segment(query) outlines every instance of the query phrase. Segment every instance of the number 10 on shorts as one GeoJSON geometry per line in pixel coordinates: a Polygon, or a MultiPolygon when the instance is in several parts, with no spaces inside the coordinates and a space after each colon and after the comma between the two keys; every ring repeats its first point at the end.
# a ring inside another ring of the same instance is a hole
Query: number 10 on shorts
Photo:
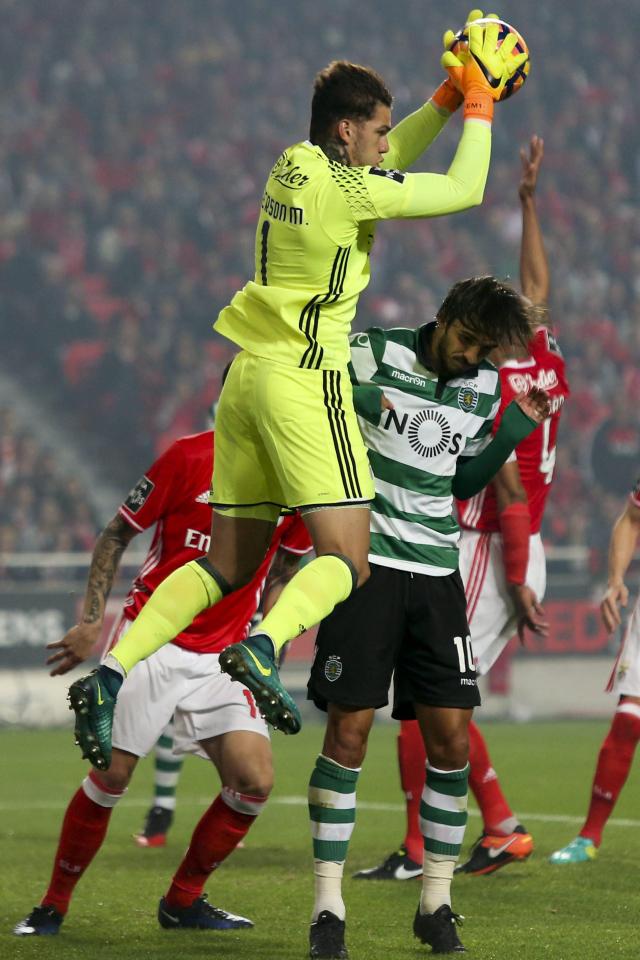
{"type": "Polygon", "coordinates": [[[471,644],[471,638],[468,634],[464,639],[458,635],[453,638],[458,657],[460,672],[465,673],[470,671],[475,672],[476,670],[471,644]]]}

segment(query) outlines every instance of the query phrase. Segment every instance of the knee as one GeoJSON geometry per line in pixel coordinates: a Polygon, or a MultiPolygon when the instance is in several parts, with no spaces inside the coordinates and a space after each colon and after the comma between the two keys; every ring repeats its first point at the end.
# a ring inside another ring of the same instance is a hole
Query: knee
{"type": "Polygon", "coordinates": [[[238,771],[231,777],[227,778],[226,786],[233,791],[248,796],[267,800],[273,788],[274,780],[272,767],[265,766],[238,771]]]}
{"type": "Polygon", "coordinates": [[[345,767],[353,769],[360,767],[364,760],[367,744],[367,735],[360,727],[347,723],[342,723],[338,725],[328,725],[326,736],[322,752],[324,756],[345,767]]]}
{"type": "Polygon", "coordinates": [[[109,770],[100,772],[96,777],[96,779],[103,790],[110,794],[114,794],[123,793],[127,788],[131,779],[131,773],[123,769],[117,769],[113,771],[109,770]]]}
{"type": "Polygon", "coordinates": [[[350,573],[352,581],[352,589],[356,589],[360,587],[369,579],[370,573],[370,569],[368,559],[366,552],[361,555],[352,555],[347,549],[340,551],[328,551],[325,555],[334,557],[342,561],[348,569],[350,573]]]}
{"type": "Polygon", "coordinates": [[[442,770],[460,770],[466,766],[469,758],[469,744],[468,731],[464,729],[459,729],[441,738],[435,744],[430,744],[428,752],[428,760],[432,767],[442,770]]]}
{"type": "Polygon", "coordinates": [[[96,778],[106,791],[115,793],[122,792],[127,789],[133,774],[138,759],[132,755],[124,755],[114,749],[111,764],[109,768],[96,774],[96,778]]]}
{"type": "Polygon", "coordinates": [[[238,590],[248,585],[255,577],[256,570],[253,569],[249,570],[240,571],[228,581],[230,592],[238,590]]]}
{"type": "Polygon", "coordinates": [[[226,568],[223,559],[216,553],[213,543],[207,556],[197,561],[216,582],[223,591],[224,595],[242,588],[250,583],[254,577],[257,569],[254,565],[237,566],[226,568]]]}

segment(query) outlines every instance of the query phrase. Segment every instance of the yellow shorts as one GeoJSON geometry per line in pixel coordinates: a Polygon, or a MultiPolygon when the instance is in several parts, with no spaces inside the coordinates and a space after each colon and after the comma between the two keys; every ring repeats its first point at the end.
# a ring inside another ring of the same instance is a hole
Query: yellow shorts
{"type": "Polygon", "coordinates": [[[353,407],[352,388],[346,371],[300,369],[273,362],[242,351],[232,363],[217,407],[215,431],[215,465],[210,502],[219,509],[267,504],[295,508],[368,503],[375,495],[370,466],[353,407]]]}

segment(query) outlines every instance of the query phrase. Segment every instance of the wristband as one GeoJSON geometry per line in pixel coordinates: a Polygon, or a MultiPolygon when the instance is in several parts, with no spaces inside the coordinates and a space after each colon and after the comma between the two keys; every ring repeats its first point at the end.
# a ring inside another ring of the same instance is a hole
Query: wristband
{"type": "Polygon", "coordinates": [[[451,80],[452,79],[446,78],[433,94],[430,99],[434,107],[441,113],[450,114],[456,111],[463,102],[464,98],[463,95],[451,80]]]}
{"type": "Polygon", "coordinates": [[[508,505],[498,516],[503,546],[503,555],[506,579],[509,584],[520,585],[525,583],[529,557],[529,547],[531,528],[529,508],[527,503],[519,501],[508,505]]]}
{"type": "Polygon", "coordinates": [[[482,120],[490,124],[492,123],[494,108],[494,100],[488,91],[480,85],[470,85],[465,92],[464,101],[464,119],[473,119],[482,120]]]}

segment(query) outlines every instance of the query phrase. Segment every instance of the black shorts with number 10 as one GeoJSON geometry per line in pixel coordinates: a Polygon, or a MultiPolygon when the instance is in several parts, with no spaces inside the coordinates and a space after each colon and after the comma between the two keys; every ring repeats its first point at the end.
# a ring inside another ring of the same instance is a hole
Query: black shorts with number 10
{"type": "Polygon", "coordinates": [[[308,698],[325,711],[329,702],[359,708],[378,708],[388,704],[392,675],[394,679],[393,718],[414,719],[413,703],[444,707],[471,708],[481,704],[467,621],[464,588],[458,571],[443,577],[411,573],[371,563],[371,577],[322,622],[317,635],[315,656],[308,685],[308,698]]]}

